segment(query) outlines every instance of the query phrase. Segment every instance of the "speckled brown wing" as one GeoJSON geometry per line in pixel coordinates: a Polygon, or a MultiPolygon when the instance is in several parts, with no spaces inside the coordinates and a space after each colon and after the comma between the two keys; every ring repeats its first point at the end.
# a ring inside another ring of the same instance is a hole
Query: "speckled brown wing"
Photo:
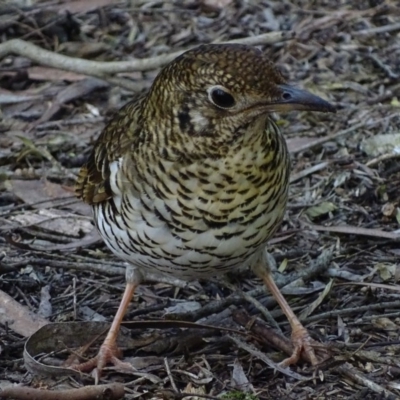
{"type": "Polygon", "coordinates": [[[114,117],[108,124],[100,135],[95,144],[87,162],[81,169],[78,175],[75,187],[75,193],[78,198],[91,205],[103,202],[111,198],[113,194],[110,185],[110,164],[118,159],[126,153],[131,147],[135,140],[135,137],[140,130],[139,123],[139,118],[142,101],[144,99],[139,99],[124,106],[114,117]]]}

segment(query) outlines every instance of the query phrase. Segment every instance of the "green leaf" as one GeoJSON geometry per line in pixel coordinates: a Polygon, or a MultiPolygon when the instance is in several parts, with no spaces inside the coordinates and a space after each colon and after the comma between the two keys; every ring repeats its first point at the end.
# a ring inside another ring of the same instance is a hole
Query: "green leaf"
{"type": "Polygon", "coordinates": [[[316,218],[329,213],[337,209],[336,205],[330,202],[323,202],[319,204],[311,207],[306,210],[306,214],[312,219],[316,218]]]}

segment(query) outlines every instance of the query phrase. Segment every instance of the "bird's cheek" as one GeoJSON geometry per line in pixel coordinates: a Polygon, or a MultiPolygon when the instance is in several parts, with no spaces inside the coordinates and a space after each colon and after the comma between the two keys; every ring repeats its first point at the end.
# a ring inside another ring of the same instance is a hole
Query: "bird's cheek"
{"type": "Polygon", "coordinates": [[[193,127],[196,132],[200,132],[204,130],[209,124],[209,119],[204,116],[204,114],[196,110],[192,110],[190,113],[190,117],[191,123],[193,127]]]}

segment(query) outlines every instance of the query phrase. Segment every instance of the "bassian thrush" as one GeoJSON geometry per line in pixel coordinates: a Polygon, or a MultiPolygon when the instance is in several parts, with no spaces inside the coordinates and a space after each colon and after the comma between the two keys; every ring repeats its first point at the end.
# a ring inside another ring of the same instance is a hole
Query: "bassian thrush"
{"type": "Polygon", "coordinates": [[[111,327],[96,357],[75,367],[82,371],[96,369],[97,376],[108,362],[119,364],[116,340],[120,325],[129,303],[145,271],[167,275],[187,280],[204,279],[249,265],[266,285],[288,318],[292,329],[293,355],[284,361],[285,366],[297,362],[302,351],[306,352],[313,365],[317,363],[310,337],[276,286],[264,255],[266,243],[278,228],[284,215],[288,196],[290,161],[285,140],[271,117],[271,113],[298,110],[334,112],[334,107],[319,97],[288,85],[274,64],[258,49],[240,44],[212,44],[200,46],[186,52],[162,69],[147,93],[138,100],[128,103],[117,113],[98,138],[86,165],[82,167],[76,186],[77,196],[93,207],[95,223],[103,239],[112,252],[132,266],[127,268],[125,293],[111,327]]]}

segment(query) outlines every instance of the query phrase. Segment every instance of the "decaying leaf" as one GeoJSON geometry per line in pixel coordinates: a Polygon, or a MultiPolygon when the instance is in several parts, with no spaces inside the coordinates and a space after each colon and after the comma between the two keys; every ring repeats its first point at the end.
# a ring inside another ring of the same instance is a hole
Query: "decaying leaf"
{"type": "Polygon", "coordinates": [[[13,179],[5,182],[7,188],[26,204],[30,205],[34,208],[41,209],[47,209],[61,206],[82,215],[91,216],[92,212],[90,207],[74,198],[73,192],[64,186],[45,180],[34,179],[30,180],[25,180],[13,179]]]}
{"type": "Polygon", "coordinates": [[[251,392],[253,391],[253,387],[251,383],[249,381],[243,369],[242,365],[238,359],[235,359],[233,367],[231,382],[233,388],[240,390],[244,392],[251,392]]]}
{"type": "Polygon", "coordinates": [[[35,331],[48,323],[48,321],[37,314],[33,313],[26,307],[22,305],[4,292],[0,290],[0,324],[4,326],[8,326],[8,328],[21,335],[26,336],[32,335],[35,331]]]}
{"type": "Polygon", "coordinates": [[[166,314],[177,314],[194,311],[199,309],[200,307],[201,309],[201,305],[199,302],[195,301],[188,301],[184,302],[181,302],[174,305],[166,308],[165,310],[166,314]]]}
{"type": "Polygon", "coordinates": [[[392,134],[388,134],[376,135],[366,139],[362,141],[360,147],[367,155],[375,157],[381,154],[390,153],[400,153],[400,133],[394,133],[392,134]]]}
{"type": "Polygon", "coordinates": [[[395,215],[396,215],[397,211],[396,204],[394,203],[388,202],[383,205],[381,210],[383,215],[387,217],[391,217],[395,215]]]}
{"type": "Polygon", "coordinates": [[[76,237],[80,237],[82,232],[87,233],[91,232],[93,228],[92,223],[87,219],[61,210],[53,209],[44,209],[36,211],[28,211],[11,217],[10,220],[17,222],[22,226],[27,227],[39,227],[42,229],[60,234],[76,237]]]}
{"type": "Polygon", "coordinates": [[[394,277],[395,277],[398,270],[399,266],[395,264],[379,263],[376,266],[378,272],[380,277],[384,282],[388,281],[394,277]]]}
{"type": "Polygon", "coordinates": [[[190,381],[186,386],[183,391],[185,393],[189,393],[194,395],[192,396],[185,396],[185,399],[192,400],[203,400],[205,395],[207,394],[205,387],[203,385],[195,387],[190,381]],[[197,395],[204,395],[202,396],[195,396],[197,395]]]}
{"type": "Polygon", "coordinates": [[[393,321],[386,317],[382,317],[374,319],[371,322],[376,328],[381,329],[387,331],[397,331],[399,330],[399,326],[393,322],[393,321]]]}
{"type": "Polygon", "coordinates": [[[329,213],[337,209],[336,205],[330,202],[323,202],[319,204],[311,207],[306,210],[306,214],[312,219],[316,218],[329,213]]]}

